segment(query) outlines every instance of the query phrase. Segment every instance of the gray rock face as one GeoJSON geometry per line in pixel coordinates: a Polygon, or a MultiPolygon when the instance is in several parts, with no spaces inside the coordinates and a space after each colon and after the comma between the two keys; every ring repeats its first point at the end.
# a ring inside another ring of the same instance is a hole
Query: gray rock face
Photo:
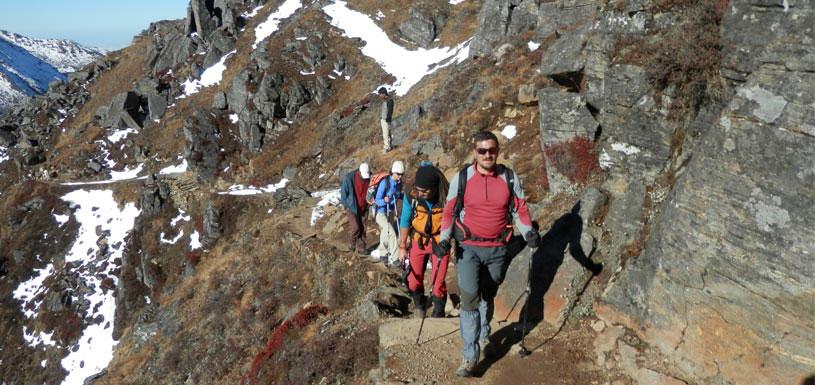
{"type": "Polygon", "coordinates": [[[422,47],[427,48],[431,46],[436,37],[443,28],[446,21],[446,15],[416,7],[410,9],[409,18],[400,25],[398,30],[399,34],[408,40],[422,47]]]}
{"type": "Polygon", "coordinates": [[[424,115],[424,109],[420,106],[417,105],[412,107],[405,113],[394,118],[391,123],[391,136],[393,145],[400,146],[406,142],[411,131],[416,132],[419,128],[419,121],[424,115]]]}
{"type": "Polygon", "coordinates": [[[594,21],[596,12],[600,8],[601,2],[594,0],[559,0],[557,1],[541,3],[538,14],[538,23],[536,31],[536,35],[539,39],[544,38],[557,31],[563,32],[564,30],[589,23],[594,21]]]}
{"type": "MultiPolygon", "coordinates": [[[[811,359],[815,342],[815,328],[811,321],[815,308],[811,293],[815,290],[815,240],[815,204],[815,134],[815,116],[810,112],[815,98],[809,91],[815,87],[814,72],[748,60],[738,67],[740,72],[750,72],[715,125],[705,132],[688,165],[655,221],[643,253],[628,266],[604,294],[608,306],[600,312],[605,318],[642,331],[642,337],[674,363],[692,382],[714,384],[746,383],[757,384],[795,383],[815,369],[811,359]]],[[[736,1],[728,14],[750,12],[741,18],[790,17],[781,7],[759,11],[736,1]]],[[[788,53],[807,46],[812,23],[808,27],[789,32],[782,40],[788,53]]],[[[744,27],[738,23],[726,25],[725,36],[740,35],[727,29],[744,27]]],[[[752,43],[747,43],[746,52],[758,48],[752,43]]],[[[803,61],[791,58],[795,68],[803,61]]],[[[795,12],[811,12],[811,6],[795,12]]],[[[772,41],[764,47],[780,47],[772,41]]],[[[779,62],[789,60],[780,55],[779,62]]]]}
{"type": "Polygon", "coordinates": [[[815,59],[811,42],[795,46],[795,52],[786,51],[786,55],[766,55],[777,47],[783,50],[791,48],[790,44],[784,42],[785,37],[795,34],[808,33],[812,40],[812,26],[815,22],[815,11],[810,1],[735,0],[730,2],[723,23],[723,29],[728,32],[723,34],[723,75],[729,78],[742,81],[752,72],[765,63],[782,63],[790,66],[794,70],[801,70],[807,66],[811,67],[815,59]],[[770,26],[772,28],[760,28],[759,25],[770,26]]]}
{"type": "Polygon", "coordinates": [[[589,26],[584,26],[574,31],[562,35],[550,46],[543,53],[541,59],[541,73],[545,75],[553,75],[576,72],[582,70],[586,61],[584,49],[586,45],[590,31],[589,26]]]}
{"type": "Polygon", "coordinates": [[[213,121],[211,116],[205,112],[197,111],[194,115],[185,119],[183,125],[183,130],[186,142],[184,152],[184,156],[190,167],[190,169],[196,173],[198,178],[204,180],[212,178],[218,170],[218,166],[221,158],[219,141],[220,137],[220,132],[213,121]]]}
{"type": "Polygon", "coordinates": [[[137,93],[128,91],[118,94],[113,97],[107,112],[106,119],[102,122],[102,126],[106,128],[140,128],[142,127],[145,116],[141,110],[141,100],[137,93]]]}
{"type": "Polygon", "coordinates": [[[538,91],[539,108],[540,116],[541,140],[544,145],[570,139],[576,136],[593,138],[599,125],[587,107],[584,100],[578,94],[566,92],[552,88],[545,88],[538,91]]]}
{"type": "Polygon", "coordinates": [[[579,149],[592,145],[599,125],[587,107],[583,98],[575,93],[566,92],[552,88],[546,88],[538,91],[539,108],[540,116],[541,147],[546,160],[546,169],[550,191],[557,193],[574,190],[582,171],[577,169],[578,159],[574,159],[579,149]]]}
{"type": "Polygon", "coordinates": [[[492,52],[496,43],[503,39],[511,13],[509,0],[486,0],[483,4],[478,16],[478,28],[470,45],[470,56],[488,55],[492,52]]]}
{"type": "Polygon", "coordinates": [[[184,27],[181,21],[165,21],[151,24],[148,30],[153,41],[146,56],[147,58],[147,64],[153,68],[155,73],[161,71],[173,68],[177,65],[186,61],[196,50],[198,46],[196,41],[189,38],[184,31],[184,27]]]}
{"type": "Polygon", "coordinates": [[[158,180],[155,175],[150,175],[146,181],[139,200],[139,206],[142,212],[142,215],[148,218],[161,212],[170,195],[169,186],[163,181],[158,180]]]}
{"type": "Polygon", "coordinates": [[[205,247],[212,247],[223,234],[223,226],[221,222],[221,210],[218,208],[210,201],[208,203],[203,216],[204,220],[203,222],[204,232],[202,243],[205,247]]]}

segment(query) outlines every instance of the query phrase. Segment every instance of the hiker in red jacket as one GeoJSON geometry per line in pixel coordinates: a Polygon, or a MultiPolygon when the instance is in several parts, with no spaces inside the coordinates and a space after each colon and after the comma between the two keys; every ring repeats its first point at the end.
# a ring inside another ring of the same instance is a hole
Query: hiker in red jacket
{"type": "Polygon", "coordinates": [[[503,279],[507,243],[512,234],[512,223],[524,236],[529,247],[537,247],[540,239],[538,233],[533,229],[520,181],[511,169],[497,163],[499,148],[497,137],[490,132],[480,131],[474,137],[474,152],[475,162],[454,176],[450,183],[443,215],[437,255],[445,255],[450,249],[450,237],[455,235],[460,247],[456,256],[459,289],[461,298],[460,333],[462,340],[462,363],[455,373],[460,377],[472,376],[481,348],[487,357],[495,353],[489,344],[490,324],[494,309],[494,298],[503,279]]]}
{"type": "Polygon", "coordinates": [[[362,163],[358,169],[346,174],[342,181],[341,190],[341,202],[346,209],[349,225],[349,242],[351,250],[355,250],[361,254],[367,254],[367,246],[365,238],[364,218],[368,207],[366,199],[366,194],[368,189],[370,177],[370,170],[367,163],[362,163]]]}

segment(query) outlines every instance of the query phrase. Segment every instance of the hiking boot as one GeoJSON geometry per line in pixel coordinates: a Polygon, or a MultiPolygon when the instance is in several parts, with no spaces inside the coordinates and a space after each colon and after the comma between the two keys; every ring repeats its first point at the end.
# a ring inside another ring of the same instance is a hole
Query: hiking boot
{"type": "Polygon", "coordinates": [[[491,343],[489,339],[482,339],[479,343],[482,352],[485,358],[493,358],[495,357],[497,352],[496,351],[495,346],[491,343]]]}
{"type": "Polygon", "coordinates": [[[423,293],[415,292],[411,292],[411,296],[413,300],[414,304],[414,318],[424,318],[426,314],[426,308],[427,310],[426,302],[426,298],[423,293]]]}
{"type": "Polygon", "coordinates": [[[438,318],[445,318],[445,310],[447,298],[445,294],[445,296],[441,298],[440,297],[432,296],[433,306],[431,317],[438,318]]]}
{"type": "Polygon", "coordinates": [[[464,359],[462,359],[462,363],[456,370],[455,374],[459,377],[472,377],[475,370],[476,362],[464,359]]]}

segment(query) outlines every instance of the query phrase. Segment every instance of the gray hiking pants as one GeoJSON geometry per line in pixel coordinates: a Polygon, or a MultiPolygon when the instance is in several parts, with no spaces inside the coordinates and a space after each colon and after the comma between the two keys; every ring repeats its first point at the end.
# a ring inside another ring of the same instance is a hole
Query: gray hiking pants
{"type": "Polygon", "coordinates": [[[490,323],[494,310],[494,300],[498,287],[503,280],[504,265],[506,253],[506,247],[482,247],[462,245],[460,255],[456,267],[458,275],[458,283],[461,299],[460,326],[460,333],[462,341],[462,357],[475,363],[479,357],[480,349],[479,341],[488,339],[490,332],[490,323]]]}

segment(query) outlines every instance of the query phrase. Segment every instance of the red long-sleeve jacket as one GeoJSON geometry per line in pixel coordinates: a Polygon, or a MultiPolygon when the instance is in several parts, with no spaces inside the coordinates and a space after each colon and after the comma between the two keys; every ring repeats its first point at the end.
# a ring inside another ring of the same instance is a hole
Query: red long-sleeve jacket
{"type": "MultiPolygon", "coordinates": [[[[471,230],[472,235],[480,238],[491,239],[499,237],[507,225],[507,212],[510,200],[509,185],[506,179],[506,173],[497,173],[503,166],[498,166],[490,173],[486,175],[478,173],[474,164],[467,168],[467,178],[465,192],[463,199],[463,208],[459,214],[460,221],[471,230]]],[[[524,237],[533,228],[519,178],[513,171],[514,181],[514,209],[512,213],[513,223],[524,237]]],[[[458,197],[459,177],[459,172],[450,181],[441,227],[441,240],[447,240],[451,239],[454,222],[453,214],[458,197]]],[[[487,241],[465,240],[464,244],[479,246],[498,246],[504,244],[500,241],[487,241]]]]}

